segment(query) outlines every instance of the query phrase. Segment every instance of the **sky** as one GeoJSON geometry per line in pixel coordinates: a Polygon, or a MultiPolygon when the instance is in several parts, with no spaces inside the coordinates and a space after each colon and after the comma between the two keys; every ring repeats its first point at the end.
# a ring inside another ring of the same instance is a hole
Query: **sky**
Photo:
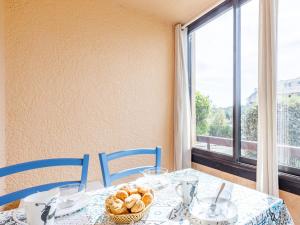
{"type": "MultiPolygon", "coordinates": [[[[233,10],[229,10],[194,32],[195,44],[195,62],[196,84],[196,89],[205,95],[209,96],[214,105],[222,107],[232,106],[233,93],[233,10]]],[[[300,77],[300,14],[300,0],[279,0],[278,25],[278,80],[285,80],[300,77]]],[[[258,83],[258,46],[259,0],[251,0],[242,6],[241,11],[241,97],[242,104],[245,104],[248,96],[252,94],[258,83]]]]}

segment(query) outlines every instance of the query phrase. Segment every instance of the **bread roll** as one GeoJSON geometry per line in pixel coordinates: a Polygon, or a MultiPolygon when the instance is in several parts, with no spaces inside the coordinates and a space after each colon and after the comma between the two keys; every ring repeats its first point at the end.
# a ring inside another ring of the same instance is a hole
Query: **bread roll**
{"type": "Polygon", "coordinates": [[[120,207],[122,208],[112,208],[110,209],[112,213],[116,215],[123,214],[128,214],[129,213],[128,209],[124,206],[120,207]]]}
{"type": "Polygon", "coordinates": [[[140,187],[137,187],[138,192],[142,194],[143,195],[151,190],[148,189],[150,188],[144,187],[138,186],[140,187]]]}
{"type": "Polygon", "coordinates": [[[118,198],[116,196],[112,195],[110,196],[106,199],[105,204],[108,206],[112,205],[114,201],[116,201],[118,198]]]}
{"type": "Polygon", "coordinates": [[[128,193],[126,191],[122,190],[118,190],[115,195],[117,198],[123,200],[121,201],[126,201],[124,200],[128,197],[128,193]]]}
{"type": "Polygon", "coordinates": [[[130,193],[129,192],[130,188],[129,184],[125,183],[127,184],[124,184],[118,189],[126,191],[129,195],[130,193]]]}
{"type": "Polygon", "coordinates": [[[145,193],[142,198],[143,203],[144,201],[145,206],[149,205],[153,200],[153,195],[149,192],[147,193],[145,193]]]}
{"type": "Polygon", "coordinates": [[[131,207],[131,211],[132,213],[136,213],[140,212],[145,209],[145,205],[143,201],[139,200],[138,199],[132,208],[131,207]]]}
{"type": "Polygon", "coordinates": [[[140,200],[142,198],[140,194],[133,194],[129,196],[132,197],[138,200],[140,200]]]}
{"type": "Polygon", "coordinates": [[[141,195],[137,194],[133,194],[131,195],[127,198],[125,200],[125,206],[129,209],[133,207],[133,205],[137,202],[135,201],[141,200],[141,195]]]}
{"type": "Polygon", "coordinates": [[[129,212],[125,205],[123,201],[119,199],[115,200],[117,201],[114,201],[110,207],[110,211],[114,214],[118,215],[119,214],[129,213],[129,212]]]}
{"type": "Polygon", "coordinates": [[[138,188],[131,188],[129,189],[129,193],[130,195],[134,194],[138,194],[139,193],[137,189],[138,188]]]}
{"type": "Polygon", "coordinates": [[[134,205],[138,199],[135,198],[131,196],[130,196],[126,198],[125,201],[125,206],[129,209],[131,209],[134,205]]]}

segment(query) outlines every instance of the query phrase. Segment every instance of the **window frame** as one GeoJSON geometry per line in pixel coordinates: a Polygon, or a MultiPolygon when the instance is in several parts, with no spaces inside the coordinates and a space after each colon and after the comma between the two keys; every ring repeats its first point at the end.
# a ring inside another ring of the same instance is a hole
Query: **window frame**
{"type": "MultiPolygon", "coordinates": [[[[192,74],[192,33],[227,11],[233,8],[233,147],[232,145],[233,152],[233,156],[225,155],[220,153],[208,151],[195,146],[192,147],[192,162],[197,163],[245,178],[255,181],[256,179],[256,168],[257,160],[252,159],[241,156],[241,6],[249,0],[226,0],[216,7],[196,20],[187,27],[188,33],[188,69],[191,104],[193,104],[192,94],[192,83],[193,79],[192,74]]],[[[300,169],[279,165],[279,185],[280,189],[300,195],[300,169]]]]}

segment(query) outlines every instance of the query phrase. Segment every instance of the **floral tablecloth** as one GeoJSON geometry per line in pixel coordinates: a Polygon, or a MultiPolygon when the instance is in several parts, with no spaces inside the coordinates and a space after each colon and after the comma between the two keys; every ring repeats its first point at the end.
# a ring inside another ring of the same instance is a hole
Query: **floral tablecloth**
{"type": "MultiPolygon", "coordinates": [[[[238,217],[236,225],[294,225],[293,221],[283,200],[273,197],[239,185],[226,182],[227,189],[223,193],[224,197],[228,197],[237,206],[238,212],[238,217]]],[[[147,225],[176,224],[190,225],[192,222],[188,217],[177,220],[169,220],[168,217],[173,208],[179,204],[181,199],[175,192],[175,187],[181,177],[192,175],[199,176],[198,193],[198,198],[215,196],[218,189],[224,180],[209,175],[192,169],[187,169],[168,174],[170,184],[166,187],[155,192],[155,201],[147,215],[140,221],[135,224],[140,225],[147,225]]],[[[106,225],[111,225],[116,224],[107,217],[104,208],[104,200],[110,193],[114,191],[115,187],[100,190],[88,194],[92,195],[92,199],[88,206],[80,211],[73,214],[56,219],[56,225],[95,225],[99,224],[106,225]]],[[[5,212],[0,212],[0,225],[17,225],[12,218],[13,211],[7,211],[5,212]]],[[[17,217],[22,220],[25,220],[24,212],[18,208],[17,213],[17,217]]]]}

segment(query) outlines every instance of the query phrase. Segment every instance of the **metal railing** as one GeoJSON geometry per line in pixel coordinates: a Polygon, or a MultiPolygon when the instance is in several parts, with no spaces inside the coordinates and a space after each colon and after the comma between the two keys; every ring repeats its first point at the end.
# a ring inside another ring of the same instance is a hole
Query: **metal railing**
{"type": "MultiPolygon", "coordinates": [[[[233,147],[233,140],[229,138],[216,137],[210,136],[197,136],[197,142],[199,142],[206,143],[207,147],[207,150],[210,151],[211,149],[211,145],[215,145],[229,147],[233,147]]],[[[286,154],[287,154],[291,157],[298,158],[300,158],[300,147],[285,145],[278,145],[278,148],[286,154]]],[[[241,149],[249,151],[255,153],[257,152],[257,142],[253,141],[246,141],[242,140],[241,143],[241,149]]]]}

